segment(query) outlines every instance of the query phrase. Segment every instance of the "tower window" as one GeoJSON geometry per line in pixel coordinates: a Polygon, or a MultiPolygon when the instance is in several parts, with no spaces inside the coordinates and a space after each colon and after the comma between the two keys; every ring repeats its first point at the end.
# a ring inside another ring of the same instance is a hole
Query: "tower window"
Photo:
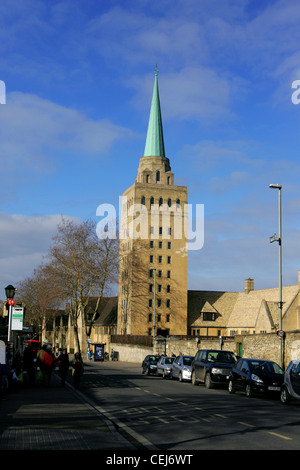
{"type": "MultiPolygon", "coordinates": [[[[169,198],[168,201],[168,206],[171,207],[172,203],[171,198],[169,198]]],[[[168,176],[168,178],[169,178],[169,177],[168,176]]]]}
{"type": "Polygon", "coordinates": [[[163,198],[160,198],[159,201],[159,205],[160,207],[163,203],[163,198]]]}
{"type": "Polygon", "coordinates": [[[171,300],[167,299],[166,304],[169,309],[170,307],[170,301],[171,300]]]}
{"type": "Polygon", "coordinates": [[[146,176],[146,183],[149,183],[150,181],[150,176],[148,173],[146,176]]]}
{"type": "Polygon", "coordinates": [[[150,200],[150,206],[154,205],[154,197],[151,197],[150,200]]]}
{"type": "Polygon", "coordinates": [[[168,256],[167,259],[167,263],[170,264],[171,262],[171,256],[168,256]]]}
{"type": "Polygon", "coordinates": [[[144,205],[145,205],[145,196],[142,196],[141,199],[141,204],[144,205]]]}
{"type": "Polygon", "coordinates": [[[156,182],[159,182],[160,180],[160,171],[157,171],[156,174],[156,182]]]}

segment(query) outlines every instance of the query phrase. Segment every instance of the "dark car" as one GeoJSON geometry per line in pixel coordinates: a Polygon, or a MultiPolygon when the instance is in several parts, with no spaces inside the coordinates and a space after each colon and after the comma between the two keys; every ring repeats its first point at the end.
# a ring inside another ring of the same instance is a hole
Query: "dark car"
{"type": "Polygon", "coordinates": [[[293,399],[300,400],[300,360],[298,359],[296,360],[292,360],[289,364],[285,372],[284,381],[283,386],[282,384],[280,395],[280,399],[282,404],[288,404],[292,398],[293,399]]]}
{"type": "Polygon", "coordinates": [[[236,391],[244,391],[247,397],[251,397],[255,394],[278,393],[279,395],[284,378],[284,372],[278,364],[272,361],[259,359],[247,359],[243,358],[238,361],[236,365],[232,370],[229,380],[228,389],[230,393],[234,393],[236,391]]]}
{"type": "Polygon", "coordinates": [[[158,355],[147,355],[143,361],[142,364],[142,371],[143,375],[145,373],[148,375],[152,374],[156,374],[157,368],[157,364],[160,358],[160,356],[158,355]]]}
{"type": "Polygon", "coordinates": [[[236,364],[236,357],[232,351],[204,349],[206,350],[198,350],[195,356],[195,358],[192,364],[192,384],[196,386],[199,382],[203,382],[207,388],[211,388],[215,385],[227,385],[232,367],[236,364]]]}

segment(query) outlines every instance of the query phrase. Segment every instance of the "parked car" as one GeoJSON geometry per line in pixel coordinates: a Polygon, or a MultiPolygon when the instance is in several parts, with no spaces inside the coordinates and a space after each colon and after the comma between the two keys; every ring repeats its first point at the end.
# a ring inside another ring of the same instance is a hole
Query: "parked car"
{"type": "Polygon", "coordinates": [[[285,372],[284,382],[281,388],[280,395],[280,399],[282,404],[288,404],[292,399],[296,399],[300,400],[300,360],[292,360],[289,364],[285,372]]]}
{"type": "Polygon", "coordinates": [[[181,356],[177,356],[173,362],[172,367],[171,374],[170,378],[178,378],[179,380],[180,381],[191,380],[191,365],[194,359],[194,356],[184,355],[179,355],[181,356]]]}
{"type": "Polygon", "coordinates": [[[142,374],[147,373],[147,375],[154,374],[156,374],[157,368],[157,364],[160,358],[160,356],[158,355],[147,355],[143,361],[142,364],[142,374]]]}
{"type": "Polygon", "coordinates": [[[161,376],[164,378],[170,377],[170,375],[172,368],[172,364],[175,358],[176,357],[173,357],[161,356],[157,364],[157,375],[161,376]]]}
{"type": "Polygon", "coordinates": [[[203,350],[198,350],[192,365],[192,384],[197,386],[199,382],[203,382],[207,388],[211,388],[215,385],[227,385],[232,367],[236,364],[236,358],[233,351],[205,349],[203,350]]]}
{"type": "Polygon", "coordinates": [[[284,379],[284,372],[278,364],[270,360],[254,359],[248,359],[242,358],[237,363],[235,367],[233,367],[229,380],[228,389],[230,393],[240,390],[245,392],[249,398],[255,394],[278,393],[279,395],[284,379]]]}

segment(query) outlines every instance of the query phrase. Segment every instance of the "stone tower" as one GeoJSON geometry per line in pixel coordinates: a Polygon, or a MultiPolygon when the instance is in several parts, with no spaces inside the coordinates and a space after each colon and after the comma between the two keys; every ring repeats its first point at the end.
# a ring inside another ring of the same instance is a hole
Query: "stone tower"
{"type": "Polygon", "coordinates": [[[144,154],[140,159],[137,176],[134,183],[122,195],[122,212],[120,226],[120,256],[118,310],[118,333],[136,335],[187,335],[187,287],[188,265],[187,238],[185,234],[187,229],[187,188],[183,186],[175,186],[169,159],[165,156],[165,152],[157,73],[156,73],[144,154]]]}

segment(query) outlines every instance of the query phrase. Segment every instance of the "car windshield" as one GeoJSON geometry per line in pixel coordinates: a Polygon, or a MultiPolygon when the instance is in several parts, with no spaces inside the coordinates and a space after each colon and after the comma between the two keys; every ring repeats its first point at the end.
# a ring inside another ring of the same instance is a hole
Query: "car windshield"
{"type": "Polygon", "coordinates": [[[210,351],[208,354],[208,360],[209,362],[228,363],[233,364],[237,361],[236,360],[234,353],[229,351],[210,351]]]}
{"type": "Polygon", "coordinates": [[[159,361],[160,357],[161,356],[149,356],[148,360],[151,362],[156,363],[159,361]]]}
{"type": "Polygon", "coordinates": [[[192,361],[193,361],[194,357],[190,356],[185,356],[187,357],[183,357],[183,364],[186,365],[191,365],[192,361]]]}
{"type": "Polygon", "coordinates": [[[174,360],[173,356],[172,358],[166,358],[165,360],[165,364],[172,364],[174,360]]]}
{"type": "Polygon", "coordinates": [[[260,373],[264,373],[269,374],[267,373],[274,374],[284,374],[283,370],[281,369],[279,365],[273,362],[269,361],[250,361],[249,363],[251,372],[260,373]]]}

